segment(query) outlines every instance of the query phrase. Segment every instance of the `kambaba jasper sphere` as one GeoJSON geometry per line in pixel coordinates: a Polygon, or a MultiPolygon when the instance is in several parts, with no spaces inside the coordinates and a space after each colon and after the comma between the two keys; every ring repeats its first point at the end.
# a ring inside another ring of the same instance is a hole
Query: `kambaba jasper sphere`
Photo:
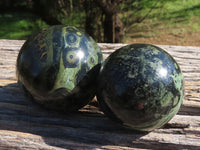
{"type": "Polygon", "coordinates": [[[96,76],[98,76],[99,71],[102,60],[102,54],[99,47],[96,43],[90,36],[78,29],[74,27],[67,26],[61,25],[56,26],[52,26],[42,30],[31,37],[25,42],[19,53],[17,60],[17,76],[19,85],[24,89],[25,93],[37,102],[46,107],[52,109],[60,111],[74,111],[84,106],[94,97],[96,89],[96,76]]]}
{"type": "Polygon", "coordinates": [[[108,117],[124,126],[135,130],[146,131],[150,131],[162,126],[170,120],[178,111],[182,103],[184,95],[184,89],[183,76],[180,68],[176,61],[165,51],[157,46],[146,44],[133,44],[121,48],[117,50],[108,57],[102,65],[98,79],[98,87],[97,98],[103,110],[108,117]]]}

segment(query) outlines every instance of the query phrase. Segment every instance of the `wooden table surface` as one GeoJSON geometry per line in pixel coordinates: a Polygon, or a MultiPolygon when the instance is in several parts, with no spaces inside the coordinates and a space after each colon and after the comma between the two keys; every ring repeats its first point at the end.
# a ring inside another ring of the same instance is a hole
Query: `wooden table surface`
{"type": "MultiPolygon", "coordinates": [[[[200,66],[200,47],[191,47],[175,46],[159,45],[171,54],[177,61],[182,69],[185,80],[185,96],[183,104],[178,114],[165,126],[152,132],[146,133],[135,132],[122,128],[108,119],[99,109],[93,105],[88,105],[76,113],[70,114],[63,114],[47,110],[42,108],[35,103],[26,99],[18,87],[15,74],[15,70],[16,58],[21,47],[24,41],[10,40],[0,40],[0,150],[9,149],[7,150],[18,149],[57,149],[113,149],[173,149],[200,149],[200,66]]],[[[112,51],[124,45],[122,44],[103,44],[103,43],[99,44],[105,59],[112,51]]]]}

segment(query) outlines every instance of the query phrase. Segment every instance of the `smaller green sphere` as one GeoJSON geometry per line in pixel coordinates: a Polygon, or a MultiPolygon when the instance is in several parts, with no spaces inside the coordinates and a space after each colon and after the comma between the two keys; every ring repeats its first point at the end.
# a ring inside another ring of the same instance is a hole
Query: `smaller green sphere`
{"type": "Polygon", "coordinates": [[[178,111],[182,103],[184,95],[184,90],[183,75],[179,66],[175,60],[165,51],[157,46],[146,44],[133,44],[121,48],[117,50],[108,57],[102,65],[98,79],[98,85],[97,98],[103,110],[108,117],[124,126],[135,130],[146,131],[150,131],[161,127],[169,121],[178,111]]]}
{"type": "Polygon", "coordinates": [[[16,71],[19,84],[28,96],[45,107],[59,111],[69,112],[70,111],[74,111],[79,109],[88,103],[94,97],[96,90],[96,77],[99,73],[100,65],[102,61],[102,54],[99,47],[96,43],[89,35],[78,29],[74,27],[61,25],[52,26],[42,30],[29,38],[24,44],[21,49],[18,56],[17,60],[16,71]]]}

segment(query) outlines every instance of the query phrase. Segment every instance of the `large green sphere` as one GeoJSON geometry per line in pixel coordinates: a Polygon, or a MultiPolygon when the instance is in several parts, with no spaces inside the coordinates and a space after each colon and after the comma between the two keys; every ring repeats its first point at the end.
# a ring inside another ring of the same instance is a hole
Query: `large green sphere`
{"type": "Polygon", "coordinates": [[[60,25],[58,26],[52,26],[42,30],[31,37],[25,42],[20,51],[17,60],[17,75],[19,83],[26,93],[28,95],[37,102],[48,108],[53,109],[60,111],[73,111],[79,109],[85,105],[94,97],[96,89],[95,88],[95,79],[99,72],[100,66],[102,59],[102,55],[100,49],[94,40],[89,36],[85,33],[78,29],[74,27],[60,25]]]}
{"type": "Polygon", "coordinates": [[[143,44],[133,44],[121,48],[117,50],[108,57],[103,64],[98,79],[98,88],[97,97],[103,111],[113,120],[131,129],[143,131],[149,131],[162,126],[170,120],[178,111],[182,103],[184,93],[183,76],[180,68],[176,61],[166,52],[162,49],[153,45],[143,44]]]}

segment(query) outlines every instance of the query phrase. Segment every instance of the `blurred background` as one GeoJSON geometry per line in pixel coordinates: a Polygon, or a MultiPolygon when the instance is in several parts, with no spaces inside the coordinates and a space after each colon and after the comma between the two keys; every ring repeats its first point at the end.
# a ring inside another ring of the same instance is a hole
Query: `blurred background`
{"type": "Polygon", "coordinates": [[[200,0],[0,0],[0,39],[8,39],[25,40],[32,34],[43,28],[51,25],[62,24],[74,26],[84,29],[89,34],[98,42],[117,43],[148,43],[155,44],[178,45],[200,46],[200,0]]]}

